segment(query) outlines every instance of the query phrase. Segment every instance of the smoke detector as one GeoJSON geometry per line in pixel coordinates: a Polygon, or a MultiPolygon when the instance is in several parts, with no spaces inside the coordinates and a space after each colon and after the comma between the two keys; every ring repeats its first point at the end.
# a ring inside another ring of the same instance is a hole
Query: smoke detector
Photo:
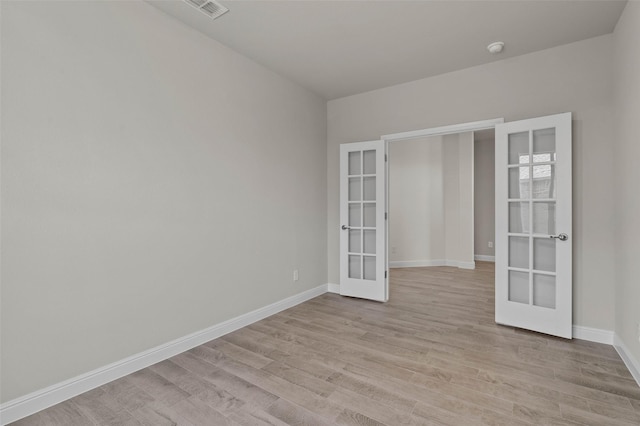
{"type": "Polygon", "coordinates": [[[490,53],[495,54],[501,53],[504,47],[504,43],[502,42],[493,42],[487,46],[487,49],[490,53]]]}
{"type": "Polygon", "coordinates": [[[204,14],[213,19],[217,18],[229,11],[230,10],[217,2],[212,0],[184,0],[184,1],[197,9],[204,14]]]}

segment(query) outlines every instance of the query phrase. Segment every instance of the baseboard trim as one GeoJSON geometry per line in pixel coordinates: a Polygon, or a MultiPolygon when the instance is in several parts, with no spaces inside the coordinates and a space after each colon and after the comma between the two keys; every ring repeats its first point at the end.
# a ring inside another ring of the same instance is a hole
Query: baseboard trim
{"type": "Polygon", "coordinates": [[[475,269],[475,262],[465,262],[452,260],[438,259],[431,260],[421,260],[399,261],[389,261],[389,268],[400,268],[421,267],[444,266],[448,266],[457,267],[463,269],[475,269]]]}
{"type": "Polygon", "coordinates": [[[389,268],[398,268],[419,267],[442,266],[446,266],[446,260],[441,260],[438,259],[434,260],[422,260],[400,261],[389,261],[389,268]]]}
{"type": "Polygon", "coordinates": [[[572,330],[572,334],[573,338],[599,343],[611,345],[615,344],[614,343],[614,332],[609,330],[598,329],[589,327],[573,325],[572,330]]]}
{"type": "Polygon", "coordinates": [[[258,309],[223,322],[203,330],[188,335],[108,365],[59,383],[12,400],[0,405],[0,424],[5,425],[23,418],[90,390],[169,358],[200,345],[246,326],[323,294],[327,292],[329,285],[324,284],[319,286],[258,309]]]}
{"type": "Polygon", "coordinates": [[[327,284],[328,288],[328,292],[331,293],[340,294],[340,285],[338,284],[331,283],[327,284]]]}
{"type": "Polygon", "coordinates": [[[613,345],[616,350],[638,385],[640,387],[640,361],[634,358],[627,346],[624,343],[617,333],[614,336],[614,340],[613,345]]]}
{"type": "Polygon", "coordinates": [[[495,256],[483,255],[474,255],[474,260],[478,261],[495,262],[495,256]]]}

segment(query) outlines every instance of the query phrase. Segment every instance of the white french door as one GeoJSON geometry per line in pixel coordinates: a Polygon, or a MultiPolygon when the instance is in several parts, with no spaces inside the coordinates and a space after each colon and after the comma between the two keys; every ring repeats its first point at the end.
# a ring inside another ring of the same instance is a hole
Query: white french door
{"type": "Polygon", "coordinates": [[[495,317],[497,323],[518,327],[567,338],[572,338],[572,231],[571,112],[556,115],[500,124],[496,125],[495,146],[496,270],[495,317]]]}
{"type": "Polygon", "coordinates": [[[381,301],[388,301],[388,291],[386,267],[386,182],[385,141],[374,141],[342,144],[340,148],[340,295],[349,296],[381,301]]]}

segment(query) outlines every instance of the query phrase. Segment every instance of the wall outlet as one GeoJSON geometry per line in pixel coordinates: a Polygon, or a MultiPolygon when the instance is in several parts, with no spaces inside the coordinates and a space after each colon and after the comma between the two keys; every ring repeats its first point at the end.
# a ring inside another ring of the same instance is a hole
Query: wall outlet
{"type": "Polygon", "coordinates": [[[293,272],[293,281],[298,281],[299,279],[299,271],[298,269],[294,269],[293,272]]]}
{"type": "Polygon", "coordinates": [[[493,248],[493,242],[491,241],[488,242],[488,247],[491,248],[493,248]]]}

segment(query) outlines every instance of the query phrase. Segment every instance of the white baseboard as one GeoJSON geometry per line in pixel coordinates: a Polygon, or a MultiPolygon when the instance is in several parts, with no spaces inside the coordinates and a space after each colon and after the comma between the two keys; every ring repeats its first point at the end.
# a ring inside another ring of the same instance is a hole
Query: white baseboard
{"type": "Polygon", "coordinates": [[[328,285],[327,283],[328,288],[328,292],[331,293],[340,294],[340,285],[338,284],[329,283],[328,285]]]}
{"type": "Polygon", "coordinates": [[[638,385],[640,386],[640,361],[634,358],[630,351],[621,339],[618,334],[614,334],[614,347],[622,359],[625,364],[638,385]]]}
{"type": "Polygon", "coordinates": [[[450,266],[457,266],[458,268],[465,269],[475,269],[475,261],[470,262],[454,261],[450,263],[448,261],[447,265],[450,266]]]}
{"type": "Polygon", "coordinates": [[[465,262],[452,260],[438,259],[431,260],[421,260],[399,261],[389,261],[389,268],[400,268],[421,267],[444,266],[451,266],[460,268],[465,269],[475,269],[475,262],[465,262]]]}
{"type": "Polygon", "coordinates": [[[12,400],[0,405],[0,424],[5,425],[30,415],[90,390],[186,351],[209,341],[217,338],[296,305],[323,294],[327,292],[329,286],[325,284],[223,322],[203,330],[188,335],[116,362],[62,382],[12,400]]]}
{"type": "Polygon", "coordinates": [[[389,268],[398,268],[419,267],[442,266],[446,266],[446,260],[412,260],[408,261],[389,261],[389,268]]]}
{"type": "Polygon", "coordinates": [[[594,328],[581,326],[573,325],[572,330],[572,334],[573,338],[599,343],[611,345],[615,344],[614,343],[614,332],[609,330],[598,329],[594,328]]]}
{"type": "Polygon", "coordinates": [[[476,255],[478,254],[474,255],[474,259],[477,261],[495,262],[495,256],[483,255],[476,255]]]}

